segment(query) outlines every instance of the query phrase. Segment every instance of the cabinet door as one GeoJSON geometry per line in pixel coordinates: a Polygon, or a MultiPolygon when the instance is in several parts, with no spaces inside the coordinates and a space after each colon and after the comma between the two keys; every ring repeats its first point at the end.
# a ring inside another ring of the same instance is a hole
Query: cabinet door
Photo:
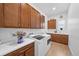
{"type": "Polygon", "coordinates": [[[41,26],[40,15],[39,17],[40,13],[38,11],[33,8],[31,8],[31,28],[35,29],[33,28],[37,29],[42,27],[41,26]]]}
{"type": "Polygon", "coordinates": [[[4,17],[5,23],[5,27],[19,27],[20,14],[20,4],[16,3],[7,3],[5,4],[4,5],[4,17]]]}
{"type": "Polygon", "coordinates": [[[42,30],[44,27],[45,29],[44,25],[45,27],[45,16],[44,15],[40,15],[41,25],[42,30]]]}
{"type": "Polygon", "coordinates": [[[56,20],[49,20],[48,23],[48,29],[56,29],[56,20]]]}
{"type": "Polygon", "coordinates": [[[24,53],[22,53],[17,56],[24,56],[24,53]]]}
{"type": "Polygon", "coordinates": [[[4,4],[0,3],[0,27],[3,27],[3,5],[4,4]]]}
{"type": "Polygon", "coordinates": [[[30,24],[31,14],[31,8],[29,4],[23,4],[22,2],[21,7],[21,27],[26,28],[30,28],[30,24]]]}
{"type": "Polygon", "coordinates": [[[68,45],[68,35],[60,34],[52,34],[52,38],[51,41],[52,41],[64,44],[68,45]]]}
{"type": "Polygon", "coordinates": [[[35,22],[36,24],[36,17],[35,19],[36,13],[35,15],[35,11],[31,6],[31,27],[33,30],[36,26],[35,22]]]}
{"type": "Polygon", "coordinates": [[[41,28],[41,23],[40,14],[38,13],[36,13],[36,28],[39,29],[41,28]]]}
{"type": "Polygon", "coordinates": [[[25,56],[34,56],[34,47],[30,48],[29,50],[25,51],[25,56]]]}
{"type": "Polygon", "coordinates": [[[45,21],[45,16],[43,15],[41,15],[41,22],[44,23],[45,21]]]}

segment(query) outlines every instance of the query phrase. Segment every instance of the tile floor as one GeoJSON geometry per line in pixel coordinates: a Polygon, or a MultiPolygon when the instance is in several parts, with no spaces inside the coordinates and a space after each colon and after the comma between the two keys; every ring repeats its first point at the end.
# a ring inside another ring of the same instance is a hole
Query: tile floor
{"type": "Polygon", "coordinates": [[[47,54],[47,56],[71,56],[71,54],[68,46],[66,45],[54,42],[52,42],[51,48],[49,50],[47,54]]]}

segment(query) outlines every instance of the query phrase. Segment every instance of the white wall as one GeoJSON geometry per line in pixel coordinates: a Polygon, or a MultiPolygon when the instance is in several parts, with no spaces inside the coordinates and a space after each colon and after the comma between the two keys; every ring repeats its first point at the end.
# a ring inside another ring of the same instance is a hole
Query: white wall
{"type": "Polygon", "coordinates": [[[57,21],[57,32],[60,33],[67,33],[67,18],[68,12],[65,12],[63,13],[59,15],[56,17],[57,21]],[[63,18],[60,18],[60,17],[62,14],[63,18]],[[63,28],[63,30],[60,30],[60,28],[63,28]]]}
{"type": "Polygon", "coordinates": [[[68,20],[68,26],[69,40],[69,47],[71,51],[72,55],[78,55],[79,57],[79,3],[76,3],[77,4],[75,4],[75,3],[71,4],[69,11],[68,17],[69,15],[68,20]]]}
{"type": "Polygon", "coordinates": [[[0,28],[0,41],[4,43],[9,41],[16,40],[17,40],[17,37],[12,36],[12,34],[18,32],[16,31],[21,31],[26,32],[26,36],[30,33],[38,34],[42,34],[46,33],[46,30],[44,29],[28,29],[16,28],[0,28]]]}

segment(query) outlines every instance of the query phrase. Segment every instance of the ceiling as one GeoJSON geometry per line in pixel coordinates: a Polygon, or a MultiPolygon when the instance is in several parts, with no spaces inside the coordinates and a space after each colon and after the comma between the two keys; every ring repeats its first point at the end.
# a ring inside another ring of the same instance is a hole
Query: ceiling
{"type": "Polygon", "coordinates": [[[61,13],[66,12],[67,12],[70,4],[68,3],[32,3],[32,5],[33,5],[39,10],[46,15],[48,16],[46,17],[50,17],[55,16],[61,13]],[[54,8],[55,10],[52,9],[54,8]],[[56,8],[57,9],[55,9],[55,8],[56,8]]]}

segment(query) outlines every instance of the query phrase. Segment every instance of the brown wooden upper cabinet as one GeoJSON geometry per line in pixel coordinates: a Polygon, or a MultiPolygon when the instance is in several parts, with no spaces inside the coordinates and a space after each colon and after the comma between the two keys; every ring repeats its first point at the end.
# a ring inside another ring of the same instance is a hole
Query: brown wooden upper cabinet
{"type": "Polygon", "coordinates": [[[41,20],[41,28],[44,28],[45,24],[45,16],[43,15],[40,16],[41,20]]]}
{"type": "Polygon", "coordinates": [[[37,10],[27,3],[7,3],[1,4],[0,2],[0,27],[3,27],[3,24],[5,28],[30,28],[37,29],[42,28],[41,23],[42,25],[42,21],[40,17],[41,15],[37,10]]]}
{"type": "Polygon", "coordinates": [[[52,19],[48,21],[48,29],[56,29],[56,19],[52,19]]]}
{"type": "Polygon", "coordinates": [[[20,23],[19,25],[20,17],[20,4],[16,3],[18,4],[14,3],[5,3],[4,6],[4,26],[7,27],[19,27],[20,23]]]}
{"type": "Polygon", "coordinates": [[[31,22],[30,24],[31,20],[31,6],[28,4],[21,4],[21,22],[20,20],[21,24],[21,27],[24,28],[30,28],[31,24],[30,26],[31,22]]]}
{"type": "Polygon", "coordinates": [[[3,27],[3,5],[4,4],[0,3],[0,27],[3,27]]]}
{"type": "Polygon", "coordinates": [[[41,28],[41,23],[40,14],[41,13],[37,12],[36,17],[36,28],[39,29],[41,28]]]}
{"type": "Polygon", "coordinates": [[[41,24],[40,13],[33,8],[31,8],[31,28],[34,29],[34,28],[37,29],[41,28],[41,24]]]}
{"type": "Polygon", "coordinates": [[[36,17],[36,13],[34,9],[35,8],[31,8],[31,28],[35,28],[36,26],[35,22],[36,24],[36,19],[35,15],[36,17]]]}

